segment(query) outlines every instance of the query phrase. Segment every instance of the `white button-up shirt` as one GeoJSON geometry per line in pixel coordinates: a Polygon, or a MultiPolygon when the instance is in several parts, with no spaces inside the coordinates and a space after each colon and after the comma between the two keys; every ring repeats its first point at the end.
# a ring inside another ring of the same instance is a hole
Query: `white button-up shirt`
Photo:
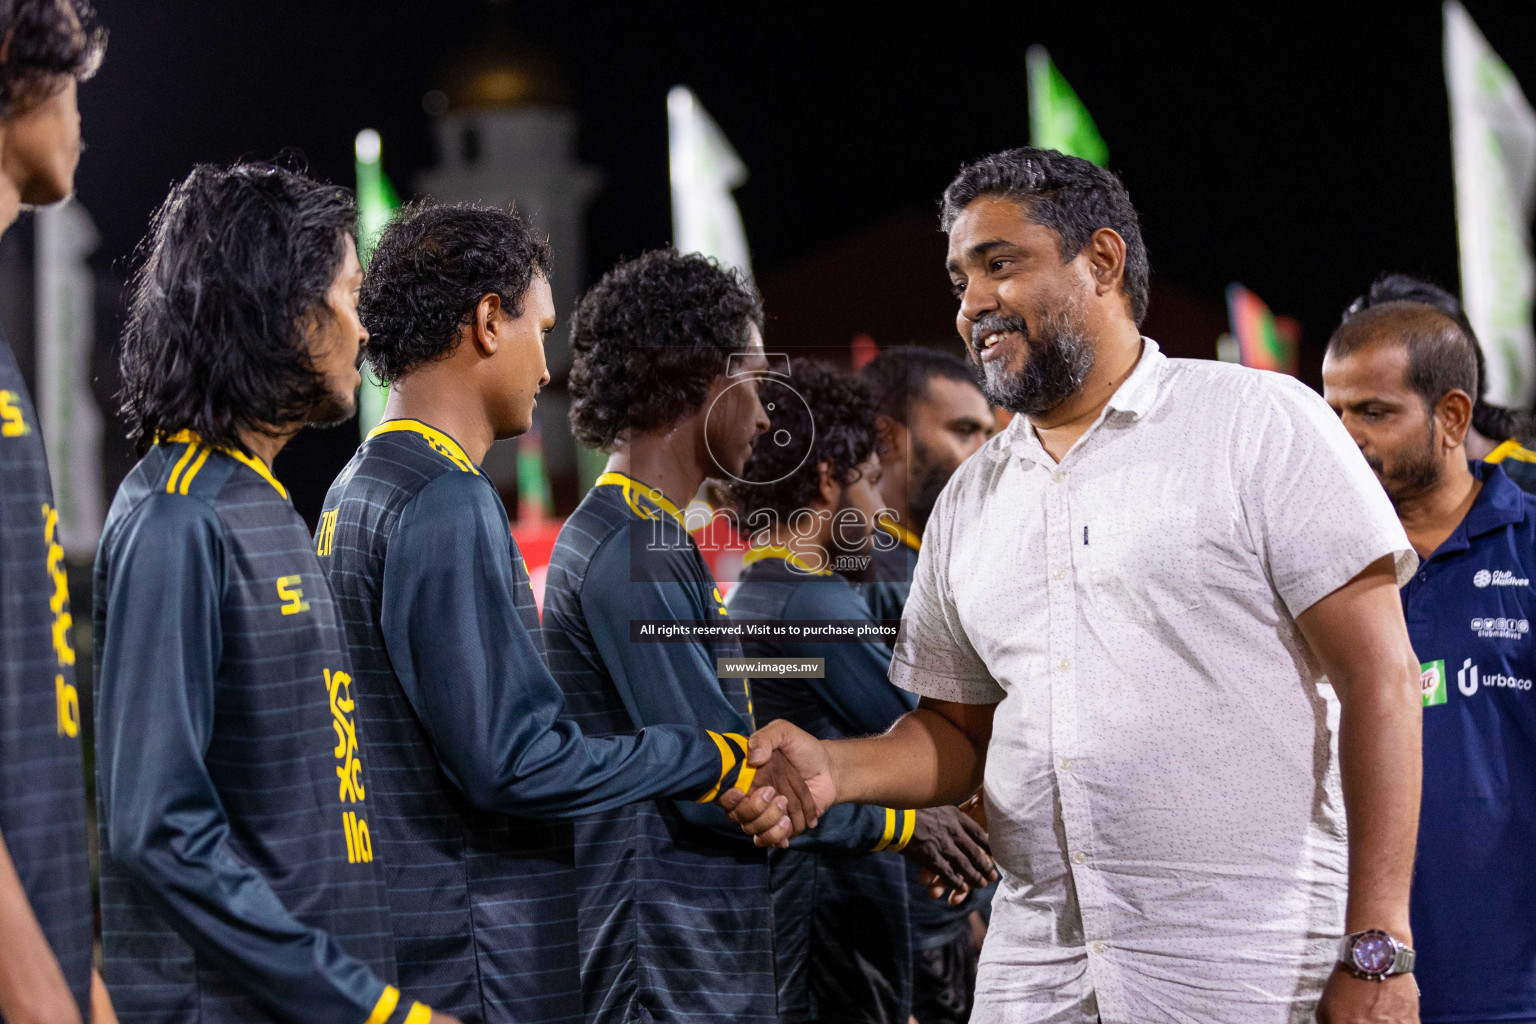
{"type": "Polygon", "coordinates": [[[941,700],[998,704],[985,774],[990,836],[1002,879],[983,953],[973,1021],[989,1022],[1242,1022],[1309,1021],[1343,929],[1347,855],[1336,746],[1337,701],[1295,626],[1296,616],[1383,556],[1394,555],[1401,583],[1417,561],[1386,496],[1337,418],[1316,393],[1287,376],[1207,361],[1169,360],[1145,339],[1143,356],[1096,422],[1057,464],[1022,416],[963,464],[944,491],[927,528],[890,676],[905,689],[941,700]]]}

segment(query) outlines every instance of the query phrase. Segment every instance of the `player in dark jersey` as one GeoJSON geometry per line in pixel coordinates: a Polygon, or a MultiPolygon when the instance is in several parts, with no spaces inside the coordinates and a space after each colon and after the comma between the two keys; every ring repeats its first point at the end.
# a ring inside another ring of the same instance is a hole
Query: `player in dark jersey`
{"type": "Polygon", "coordinates": [[[362,276],[355,249],[355,208],[349,194],[274,165],[200,166],[174,188],[154,219],[147,256],[134,281],[121,358],[123,415],[143,456],[121,485],[109,512],[95,570],[99,806],[105,972],[125,1022],[192,1024],[257,1021],[428,1024],[432,1011],[397,990],[386,906],[371,836],[371,781],[341,623],[305,527],[269,467],[281,447],[305,422],[338,423],[353,412],[362,329],[355,309],[362,276]]]}
{"type": "MultiPolygon", "coordinates": [[[[750,545],[742,578],[730,591],[727,607],[735,622],[872,624],[870,608],[851,580],[867,574],[877,517],[885,508],[878,485],[883,478],[874,405],[864,385],[823,364],[797,359],[788,378],[765,380],[759,388],[775,435],[811,438],[808,446],[760,444],[730,493],[750,545]]],[[[904,1024],[912,1014],[913,971],[909,923],[907,861],[887,853],[853,854],[789,849],[770,853],[777,942],[808,947],[802,982],[804,1020],[904,1024]]],[[[764,720],[786,718],[821,739],[880,734],[916,705],[916,699],[888,682],[889,648],[877,637],[854,634],[834,639],[743,639],[746,657],[822,659],[821,677],[762,675],[751,680],[758,715],[764,720]]],[[[908,853],[943,861],[981,886],[992,869],[983,829],[955,807],[916,810],[908,853]]],[[[921,889],[912,896],[919,905],[937,902],[921,889]]]]}
{"type": "MultiPolygon", "coordinates": [[[[100,1020],[110,1020],[111,1006],[92,972],[93,921],[75,656],[63,549],[57,537],[57,516],[38,419],[9,344],[0,337],[0,944],[0,1018],[12,1024],[72,1024],[91,1019],[93,988],[100,1020]]],[[[11,227],[21,203],[50,204],[70,194],[81,147],[76,85],[98,66],[106,39],[87,5],[66,0],[7,0],[0,7],[0,143],[0,231],[11,227]]]]}
{"type": "MultiPolygon", "coordinates": [[[[876,535],[874,549],[875,581],[860,587],[876,619],[900,618],[907,599],[926,524],[939,495],[954,471],[993,434],[993,411],[975,381],[974,371],[961,358],[932,348],[900,347],[883,350],[859,371],[874,399],[881,442],[880,494],[885,507],[893,512],[877,523],[886,536],[876,535]]],[[[958,904],[932,899],[917,864],[908,862],[913,971],[913,1016],[922,1024],[962,1024],[969,1017],[979,956],[980,914],[989,908],[993,887],[977,891],[958,904]]]]}
{"type": "MultiPolygon", "coordinates": [[[[589,734],[615,734],[660,724],[683,724],[736,733],[753,727],[752,696],[744,678],[718,675],[717,659],[741,656],[736,639],[701,632],[727,620],[721,594],[679,511],[709,478],[739,473],[768,419],[755,391],[767,365],[760,334],[761,308],[751,287],[704,258],[658,250],[614,269],[582,298],[573,324],[572,423],[580,441],[611,452],[606,471],[562,528],[546,581],[543,627],[551,669],[566,692],[568,707],[589,734]],[[687,626],[693,633],[666,641],[667,625],[687,626]]],[[[594,1022],[692,1018],[777,1022],[778,980],[792,975],[798,952],[774,946],[766,856],[715,806],[649,800],[576,825],[576,866],[581,875],[579,922],[585,1011],[594,1022]]],[[[831,813],[796,844],[865,851],[910,838],[912,815],[877,807],[850,807],[848,813],[831,813]]]]}
{"type": "Polygon", "coordinates": [[[1454,295],[1433,283],[1402,274],[1382,274],[1366,293],[1353,301],[1342,316],[1345,323],[1363,310],[1385,302],[1406,301],[1421,303],[1434,307],[1454,320],[1471,344],[1477,371],[1478,389],[1465,445],[1468,457],[1502,466],[1507,476],[1525,493],[1536,493],[1536,451],[1525,446],[1536,437],[1536,426],[1529,413],[1509,409],[1486,402],[1487,381],[1486,360],[1480,344],[1461,303],[1454,295]]]}
{"type": "MultiPolygon", "coordinates": [[[[537,392],[548,379],[542,343],[555,318],[548,280],[549,249],[513,211],[426,203],[407,208],[386,230],[371,258],[361,304],[371,366],[391,388],[384,418],[338,477],[325,501],[315,549],[333,584],[351,647],[374,776],[372,835],[384,858],[401,984],[469,1022],[581,1020],[570,824],[536,819],[612,811],[637,799],[667,796],[711,800],[740,781],[745,736],[662,725],[634,735],[590,740],[563,713],[564,695],[545,667],[533,594],[501,500],[478,466],[492,443],[529,430],[537,392]]],[[[784,764],[757,773],[757,802],[778,820],[771,780],[784,764]]]]}

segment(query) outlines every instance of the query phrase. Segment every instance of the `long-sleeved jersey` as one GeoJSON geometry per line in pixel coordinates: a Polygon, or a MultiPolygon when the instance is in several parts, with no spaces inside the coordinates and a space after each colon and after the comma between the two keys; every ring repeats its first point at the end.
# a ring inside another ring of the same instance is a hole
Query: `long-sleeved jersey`
{"type": "MultiPolygon", "coordinates": [[[[770,851],[775,925],[780,948],[804,951],[794,964],[794,985],[785,984],[785,1019],[864,1024],[907,1024],[912,1005],[912,964],[910,952],[906,860],[893,852],[857,854],[792,850],[770,851]]],[[[879,734],[917,704],[913,696],[893,686],[885,676],[890,653],[882,642],[774,641],[744,639],[745,657],[824,658],[824,678],[753,677],[751,683],[759,713],[766,719],[785,718],[822,740],[879,734]]],[[[747,554],[747,566],[726,603],[733,622],[821,621],[853,622],[872,617],[864,598],[838,573],[795,566],[794,556],[782,548],[757,548],[747,554]]]]}
{"type": "Polygon", "coordinates": [[[213,449],[189,433],[156,444],[124,480],[109,511],[95,569],[97,755],[104,974],[124,1024],[214,1024],[255,1021],[424,1024],[431,1011],[396,990],[388,921],[371,832],[372,795],[342,626],[304,524],[263,462],[242,453],[213,449]]]}
{"type": "Polygon", "coordinates": [[[538,819],[617,810],[631,801],[663,795],[712,798],[744,765],[745,739],[667,725],[628,735],[589,740],[563,713],[565,696],[544,665],[535,601],[501,499],[453,437],[417,420],[397,419],[375,428],[325,498],[315,549],[334,587],[350,645],[373,771],[373,837],[383,856],[401,985],[467,1022],[551,1022],[581,1019],[571,823],[538,819]]]}
{"type": "MultiPolygon", "coordinates": [[[[633,803],[622,812],[577,821],[575,853],[580,882],[578,915],[584,1009],[589,1021],[610,1024],[655,1020],[727,1020],[768,1024],[778,1020],[775,951],[766,857],[718,807],[669,801],[633,803]]],[[[618,474],[605,474],[568,519],[555,546],[545,590],[543,629],[552,671],[567,695],[567,708],[591,735],[615,734],[665,723],[737,733],[752,729],[751,693],[744,678],[717,678],[717,657],[740,657],[740,644],[730,637],[654,643],[641,631],[647,623],[727,623],[726,610],[712,575],[673,505],[658,491],[618,474]]],[[[823,815],[818,829],[795,840],[801,846],[867,850],[882,842],[892,810],[842,804],[823,815]]]]}
{"type": "Polygon", "coordinates": [[[66,573],[43,443],[36,416],[8,343],[0,336],[0,832],[32,908],[87,1021],[93,934],[78,696],[66,573]]]}

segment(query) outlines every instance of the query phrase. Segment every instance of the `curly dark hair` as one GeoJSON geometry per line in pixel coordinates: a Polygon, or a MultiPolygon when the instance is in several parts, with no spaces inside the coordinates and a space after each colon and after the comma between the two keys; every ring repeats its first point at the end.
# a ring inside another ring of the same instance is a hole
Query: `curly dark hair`
{"type": "Polygon", "coordinates": [[[877,444],[876,408],[866,383],[820,360],[795,360],[788,381],[768,376],[759,383],[759,399],[769,412],[770,428],[757,443],[739,479],[729,482],[730,500],[746,533],[754,530],[754,512],[771,511],[781,523],[819,499],[819,464],[830,461],[832,476],[844,487],[858,480],[859,466],[875,453],[877,444]],[[811,438],[809,453],[800,444],[777,445],[768,440],[783,429],[792,438],[811,438]]]}
{"type": "Polygon", "coordinates": [[[324,376],[315,370],[309,355],[306,322],[323,305],[345,257],[347,237],[355,238],[357,211],[350,192],[271,163],[241,162],[226,168],[201,164],[173,188],[152,219],[150,232],[140,247],[143,262],[130,282],[128,315],[120,357],[122,385],[119,395],[130,438],[141,452],[160,439],[189,428],[211,444],[247,451],[238,434],[242,429],[270,433],[277,427],[300,421],[329,397],[324,376]]]}
{"type": "Polygon", "coordinates": [[[0,116],[8,116],[49,98],[70,78],[83,82],[95,73],[104,57],[108,33],[98,22],[94,8],[85,0],[0,0],[0,49],[6,56],[0,64],[0,116]]]}
{"type": "Polygon", "coordinates": [[[550,247],[515,210],[465,204],[443,205],[424,199],[403,208],[381,236],[369,260],[359,311],[370,338],[364,353],[376,376],[391,384],[421,365],[450,355],[457,346],[461,328],[473,322],[478,302],[489,293],[499,295],[504,312],[515,318],[522,315],[526,296],[536,272],[548,276],[551,259],[550,247]]]}
{"type": "Polygon", "coordinates": [[[1104,226],[1115,230],[1125,242],[1126,254],[1122,285],[1133,319],[1139,326],[1146,316],[1149,299],[1150,266],[1136,211],[1123,184],[1115,174],[1088,161],[1053,150],[1024,147],[993,154],[962,167],[941,198],[941,227],[947,233],[966,206],[981,197],[1005,197],[1021,204],[1032,221],[1058,232],[1062,262],[1070,262],[1085,248],[1093,232],[1104,226]]]}
{"type": "Polygon", "coordinates": [[[1494,442],[1516,437],[1526,441],[1536,434],[1536,420],[1531,414],[1488,403],[1485,399],[1487,384],[1485,358],[1476,334],[1459,300],[1447,290],[1429,281],[1398,273],[1384,273],[1373,282],[1367,292],[1353,300],[1344,312],[1341,323],[1346,323],[1367,309],[1389,302],[1415,302],[1433,307],[1454,321],[1470,343],[1476,368],[1476,389],[1472,393],[1475,400],[1472,418],[1474,429],[1494,442]]]}
{"type": "Polygon", "coordinates": [[[714,381],[728,372],[729,355],[747,346],[752,324],[761,329],[764,315],[756,289],[737,271],[722,267],[711,258],[664,249],[649,252],[610,270],[579,301],[572,320],[571,343],[575,359],[568,379],[572,401],[570,420],[575,436],[586,446],[608,451],[626,430],[645,432],[665,427],[700,409],[714,381]]]}

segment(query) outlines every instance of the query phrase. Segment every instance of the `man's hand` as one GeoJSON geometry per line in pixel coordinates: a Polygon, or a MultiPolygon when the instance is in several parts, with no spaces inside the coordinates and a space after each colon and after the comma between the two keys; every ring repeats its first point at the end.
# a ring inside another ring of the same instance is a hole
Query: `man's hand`
{"type": "Polygon", "coordinates": [[[435,1011],[431,1012],[428,1024],[461,1024],[458,1018],[448,1014],[435,1011]]]}
{"type": "Polygon", "coordinates": [[[118,1024],[118,1020],[108,992],[99,971],[93,969],[90,995],[92,1024],[118,1024]]]}
{"type": "Polygon", "coordinates": [[[1336,966],[1325,987],[1316,1014],[1319,1024],[1419,1024],[1419,998],[1417,985],[1412,975],[1397,975],[1378,982],[1356,978],[1341,966],[1336,966]]]}
{"type": "Polygon", "coordinates": [[[933,879],[928,891],[935,898],[942,898],[946,890],[950,891],[949,903],[961,903],[972,889],[983,888],[997,878],[985,830],[968,814],[956,807],[938,807],[916,811],[914,834],[902,853],[924,867],[923,880],[933,879]]]}
{"type": "Polygon", "coordinates": [[[722,793],[717,801],[759,846],[786,846],[790,839],[816,824],[818,817],[814,801],[803,780],[782,754],[775,752],[758,768],[752,780],[753,790],[749,795],[737,787],[722,793]]]}
{"type": "Polygon", "coordinates": [[[774,752],[782,755],[805,785],[814,801],[813,818],[824,812],[836,802],[837,795],[826,745],[809,734],[783,719],[771,722],[752,735],[749,740],[749,760],[755,765],[764,766],[774,752]]]}

